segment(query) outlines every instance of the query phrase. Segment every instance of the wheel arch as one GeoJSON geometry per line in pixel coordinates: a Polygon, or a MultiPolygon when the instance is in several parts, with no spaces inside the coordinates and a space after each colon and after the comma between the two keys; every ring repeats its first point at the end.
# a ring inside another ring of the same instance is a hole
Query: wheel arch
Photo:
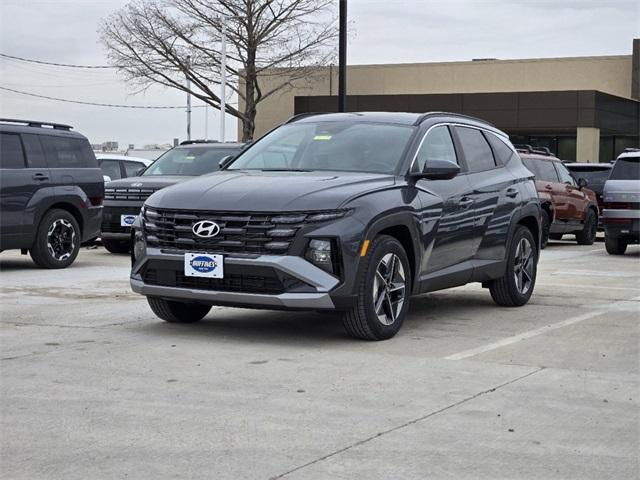
{"type": "Polygon", "coordinates": [[[50,211],[57,209],[65,210],[73,216],[77,222],[80,228],[80,235],[81,237],[84,230],[84,221],[81,213],[77,207],[72,204],[65,202],[58,202],[53,204],[42,213],[40,220],[50,211]]]}

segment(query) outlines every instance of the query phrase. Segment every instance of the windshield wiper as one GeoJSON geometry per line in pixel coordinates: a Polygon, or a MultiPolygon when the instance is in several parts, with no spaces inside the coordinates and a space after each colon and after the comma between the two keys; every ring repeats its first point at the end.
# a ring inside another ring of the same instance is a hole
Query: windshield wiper
{"type": "Polygon", "coordinates": [[[265,169],[261,169],[261,171],[270,172],[282,172],[286,171],[299,172],[310,172],[313,170],[307,169],[286,168],[267,168],[265,169]]]}

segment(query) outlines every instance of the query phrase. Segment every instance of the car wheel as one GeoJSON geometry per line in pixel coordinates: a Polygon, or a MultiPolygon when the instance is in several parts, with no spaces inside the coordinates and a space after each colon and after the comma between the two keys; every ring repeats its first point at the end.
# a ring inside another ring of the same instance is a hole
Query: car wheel
{"type": "Polygon", "coordinates": [[[595,241],[597,230],[597,216],[593,210],[589,209],[585,218],[583,230],[575,233],[577,243],[580,245],[592,245],[595,241]]]}
{"type": "Polygon", "coordinates": [[[398,240],[389,236],[383,235],[376,238],[371,245],[358,281],[358,297],[356,306],[344,314],[343,321],[346,330],[352,337],[368,340],[381,340],[391,338],[399,331],[408,310],[411,290],[411,271],[407,255],[403,247],[398,240]]]}
{"type": "Polygon", "coordinates": [[[549,238],[550,221],[550,217],[548,213],[544,209],[541,214],[541,249],[544,249],[547,245],[549,238]]]}
{"type": "Polygon", "coordinates": [[[529,229],[522,225],[517,227],[511,240],[508,252],[506,271],[504,276],[491,282],[489,287],[491,295],[495,303],[502,306],[521,306],[527,303],[531,296],[535,285],[537,270],[537,252],[533,235],[529,229]]]}
{"type": "Polygon", "coordinates": [[[122,254],[129,253],[130,249],[130,242],[128,241],[114,240],[110,240],[102,239],[102,243],[106,250],[111,253],[118,254],[122,254]]]}
{"type": "Polygon", "coordinates": [[[72,264],[79,252],[81,240],[81,232],[77,221],[68,211],[60,209],[54,209],[45,214],[38,227],[35,240],[30,252],[32,259],[39,267],[52,269],[65,268],[72,264]]]}
{"type": "Polygon", "coordinates": [[[196,322],[204,318],[211,310],[211,306],[206,305],[167,300],[155,297],[147,297],[148,303],[154,314],[161,319],[171,323],[191,323],[196,322]]]}
{"type": "Polygon", "coordinates": [[[623,240],[619,238],[615,238],[610,236],[605,236],[605,247],[608,254],[615,255],[623,255],[626,251],[627,247],[627,243],[623,240]]]}

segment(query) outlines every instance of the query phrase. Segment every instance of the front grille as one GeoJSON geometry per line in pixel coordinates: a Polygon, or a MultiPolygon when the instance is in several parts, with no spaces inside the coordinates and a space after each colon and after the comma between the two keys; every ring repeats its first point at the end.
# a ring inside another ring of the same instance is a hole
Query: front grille
{"type": "Polygon", "coordinates": [[[339,218],[348,212],[344,210],[333,211],[293,212],[284,214],[276,213],[236,212],[191,212],[176,210],[163,210],[146,208],[143,214],[145,235],[148,245],[168,250],[187,251],[205,251],[214,253],[279,254],[287,253],[298,231],[305,225],[339,218]],[[203,238],[195,235],[192,229],[193,225],[202,220],[214,221],[220,228],[219,234],[210,238],[203,238]]]}
{"type": "Polygon", "coordinates": [[[105,188],[105,200],[131,200],[140,201],[144,202],[149,196],[159,189],[155,188],[105,188]]]}
{"type": "Polygon", "coordinates": [[[195,277],[186,277],[183,272],[172,270],[160,270],[153,268],[146,268],[142,273],[142,278],[145,283],[151,285],[165,286],[201,290],[224,291],[250,293],[269,294],[275,295],[283,293],[285,289],[284,285],[277,276],[252,275],[238,274],[228,274],[222,279],[195,277]]]}

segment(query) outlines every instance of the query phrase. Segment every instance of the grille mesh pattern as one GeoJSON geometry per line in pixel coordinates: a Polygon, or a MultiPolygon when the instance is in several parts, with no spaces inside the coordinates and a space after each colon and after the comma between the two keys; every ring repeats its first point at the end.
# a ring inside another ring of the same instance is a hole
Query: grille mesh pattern
{"type": "Polygon", "coordinates": [[[105,200],[127,200],[144,201],[153,193],[159,189],[152,188],[105,188],[105,200]]]}

